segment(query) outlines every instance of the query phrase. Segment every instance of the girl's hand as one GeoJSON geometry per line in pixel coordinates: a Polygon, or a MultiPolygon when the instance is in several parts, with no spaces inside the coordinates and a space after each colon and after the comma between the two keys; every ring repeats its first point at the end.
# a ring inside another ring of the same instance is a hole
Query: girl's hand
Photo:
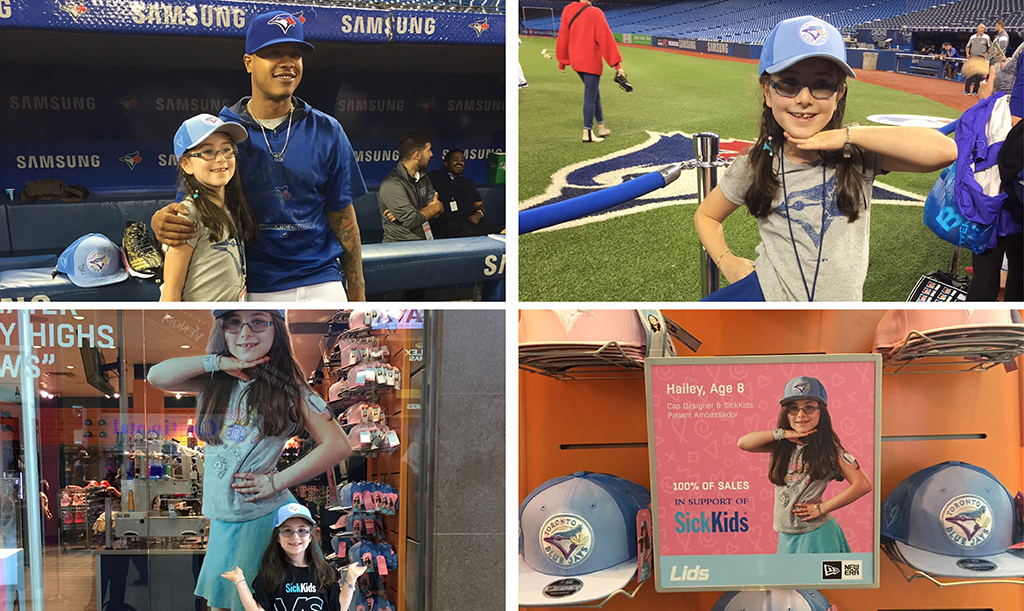
{"type": "Polygon", "coordinates": [[[730,284],[737,282],[750,274],[754,271],[753,261],[748,259],[736,256],[730,252],[721,258],[719,268],[730,284]]]}
{"type": "Polygon", "coordinates": [[[354,586],[358,578],[368,570],[367,566],[357,562],[353,562],[347,566],[344,580],[347,586],[348,585],[354,586]]]}
{"type": "Polygon", "coordinates": [[[789,429],[785,429],[784,434],[784,438],[793,442],[799,445],[804,445],[803,437],[806,437],[816,433],[816,428],[809,431],[801,433],[794,430],[789,429]]]}
{"type": "Polygon", "coordinates": [[[246,496],[246,502],[252,502],[272,497],[277,494],[273,481],[272,474],[242,473],[234,473],[236,481],[230,485],[240,493],[246,496]]]}
{"type": "Polygon", "coordinates": [[[821,510],[820,503],[795,503],[792,512],[801,518],[802,523],[821,518],[824,515],[821,510]]]}
{"type": "Polygon", "coordinates": [[[241,581],[245,581],[244,572],[237,566],[232,570],[221,574],[222,577],[236,584],[241,581]]]}
{"type": "Polygon", "coordinates": [[[248,382],[253,378],[245,372],[269,361],[269,356],[265,356],[259,359],[252,361],[244,361],[231,356],[221,356],[219,363],[220,370],[243,381],[248,382]]]}
{"type": "Polygon", "coordinates": [[[827,151],[840,150],[844,148],[846,140],[846,128],[841,129],[827,130],[818,133],[808,138],[794,138],[788,132],[784,132],[784,136],[787,140],[795,145],[799,150],[827,151]]]}

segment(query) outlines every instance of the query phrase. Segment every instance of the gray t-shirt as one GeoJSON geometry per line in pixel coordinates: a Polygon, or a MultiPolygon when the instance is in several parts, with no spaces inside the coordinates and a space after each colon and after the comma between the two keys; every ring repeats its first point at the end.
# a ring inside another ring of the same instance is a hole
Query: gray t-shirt
{"type": "MultiPolygon", "coordinates": [[[[785,162],[785,198],[781,187],[767,219],[757,219],[761,242],[756,248],[755,270],[766,301],[809,301],[808,292],[812,292],[816,302],[837,302],[862,301],[863,287],[867,272],[870,229],[870,197],[875,176],[880,173],[883,156],[854,146],[851,161],[854,171],[863,175],[864,206],[858,220],[852,223],[838,209],[835,193],[836,175],[834,167],[826,167],[824,172],[825,196],[824,218],[822,204],[824,159],[804,164],[785,162]],[[819,245],[821,254],[816,284],[815,274],[819,264],[819,245]]],[[[720,184],[723,195],[733,203],[742,206],[751,179],[749,157],[742,154],[726,171],[720,184]]],[[[776,155],[773,160],[778,175],[782,155],[776,155]]]]}
{"type": "Polygon", "coordinates": [[[235,235],[218,242],[210,242],[210,230],[201,222],[193,202],[184,201],[189,213],[188,218],[195,220],[197,225],[197,235],[187,241],[193,250],[181,296],[181,301],[239,301],[245,288],[245,268],[244,245],[235,235]]]}
{"type": "Polygon", "coordinates": [[[808,466],[803,460],[804,446],[796,446],[790,458],[784,486],[775,486],[774,519],[773,527],[776,532],[788,534],[801,534],[815,530],[832,518],[827,515],[805,522],[797,515],[793,513],[794,503],[820,503],[825,490],[830,482],[842,478],[839,470],[829,478],[821,480],[812,480],[807,472],[808,466]]]}
{"type": "MultiPolygon", "coordinates": [[[[204,457],[205,477],[203,488],[203,515],[211,519],[227,522],[245,522],[267,515],[293,498],[287,489],[280,489],[275,497],[248,503],[243,495],[231,487],[234,473],[269,473],[276,470],[277,461],[286,443],[296,433],[297,425],[283,435],[272,437],[260,437],[256,411],[248,409],[247,401],[243,401],[242,391],[256,381],[244,382],[239,380],[230,398],[220,437],[223,442],[219,445],[206,444],[204,457]]],[[[303,394],[309,406],[316,411],[326,411],[324,400],[306,389],[303,394]]]]}
{"type": "Polygon", "coordinates": [[[1005,30],[1000,34],[994,34],[992,42],[993,46],[992,53],[990,60],[990,64],[996,64],[1006,56],[1006,51],[1009,45],[1009,35],[1005,30]],[[999,50],[994,49],[998,46],[999,50]]]}
{"type": "Polygon", "coordinates": [[[1012,91],[1012,88],[1016,78],[1018,63],[1024,50],[1024,44],[1020,44],[1003,66],[996,73],[994,84],[994,92],[1004,92],[1008,94],[1012,91]]]}
{"type": "Polygon", "coordinates": [[[991,40],[987,34],[977,35],[979,34],[973,34],[966,45],[966,53],[968,57],[984,55],[991,48],[991,40]]]}

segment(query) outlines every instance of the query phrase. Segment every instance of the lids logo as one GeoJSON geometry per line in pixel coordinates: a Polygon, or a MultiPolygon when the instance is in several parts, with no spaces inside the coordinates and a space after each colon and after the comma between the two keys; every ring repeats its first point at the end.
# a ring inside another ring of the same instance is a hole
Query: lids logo
{"type": "Polygon", "coordinates": [[[130,170],[133,170],[137,164],[141,163],[142,159],[138,150],[132,153],[127,154],[119,158],[119,160],[127,164],[130,170]]]}
{"type": "Polygon", "coordinates": [[[969,494],[955,496],[945,504],[940,514],[940,518],[944,532],[953,543],[961,547],[968,548],[977,547],[986,541],[991,533],[992,520],[991,509],[986,501],[980,496],[969,494]]]}
{"type": "Polygon", "coordinates": [[[549,560],[559,566],[571,566],[581,563],[588,558],[593,547],[593,531],[588,522],[579,516],[571,514],[558,514],[548,519],[542,526],[540,531],[541,547],[542,551],[549,560]]]}
{"type": "Polygon", "coordinates": [[[138,102],[134,95],[134,94],[117,99],[115,103],[124,110],[125,114],[128,115],[132,110],[138,106],[138,102]]]}
{"type": "Polygon", "coordinates": [[[486,31],[490,28],[489,24],[486,18],[481,21],[478,21],[470,24],[470,26],[476,33],[478,38],[486,31]]]}
{"type": "Polygon", "coordinates": [[[63,5],[59,6],[59,9],[64,11],[70,15],[75,21],[88,10],[84,5],[74,2],[68,2],[63,5]]]}
{"type": "Polygon", "coordinates": [[[813,22],[807,22],[800,28],[800,37],[808,44],[818,46],[825,44],[828,39],[828,33],[820,24],[813,22]]]}
{"type": "Polygon", "coordinates": [[[418,105],[423,108],[425,115],[436,106],[436,104],[433,97],[421,101],[418,105]]]}

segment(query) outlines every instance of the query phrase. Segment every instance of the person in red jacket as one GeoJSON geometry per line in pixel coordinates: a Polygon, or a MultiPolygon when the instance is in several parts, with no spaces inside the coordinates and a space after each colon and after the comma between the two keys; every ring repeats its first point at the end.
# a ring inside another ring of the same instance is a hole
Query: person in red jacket
{"type": "Polygon", "coordinates": [[[568,4],[562,11],[560,28],[557,40],[556,54],[560,69],[564,72],[565,66],[571,66],[577,73],[585,85],[583,113],[584,119],[583,142],[601,142],[610,132],[605,123],[600,98],[599,83],[603,68],[603,59],[620,74],[624,75],[621,56],[602,10],[592,6],[591,0],[581,0],[568,4]],[[593,130],[595,119],[598,127],[593,130]]]}

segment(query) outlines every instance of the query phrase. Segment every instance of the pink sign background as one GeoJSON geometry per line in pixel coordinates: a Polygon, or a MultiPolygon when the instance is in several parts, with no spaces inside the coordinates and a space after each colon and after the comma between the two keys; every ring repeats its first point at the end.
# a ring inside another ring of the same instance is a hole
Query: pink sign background
{"type": "MultiPolygon", "coordinates": [[[[787,381],[800,375],[816,377],[825,387],[834,431],[871,481],[872,492],[831,514],[842,528],[854,553],[874,552],[874,496],[878,494],[878,482],[874,481],[876,374],[875,361],[837,362],[744,363],[651,365],[654,454],[660,555],[776,554],[778,536],[773,527],[774,486],[768,479],[769,454],[742,452],[736,443],[747,432],[776,429],[782,393],[787,381]],[[746,532],[678,533],[677,513],[694,518],[713,512],[726,512],[722,517],[746,518],[746,532]]],[[[844,481],[832,481],[823,496],[826,501],[849,485],[844,481]]]]}

